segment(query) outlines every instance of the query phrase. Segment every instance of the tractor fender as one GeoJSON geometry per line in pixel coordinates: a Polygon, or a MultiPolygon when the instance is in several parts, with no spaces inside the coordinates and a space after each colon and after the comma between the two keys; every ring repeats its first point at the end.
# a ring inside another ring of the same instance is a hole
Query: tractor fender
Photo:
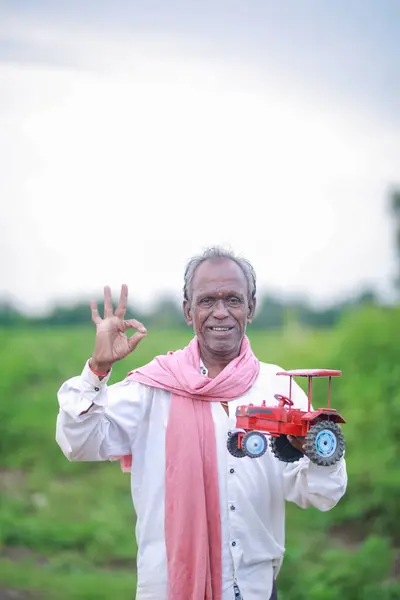
{"type": "Polygon", "coordinates": [[[346,422],[342,415],[335,410],[323,409],[319,409],[305,413],[302,417],[302,421],[307,421],[311,423],[314,423],[321,420],[325,420],[334,422],[339,423],[346,423],[346,422]]]}
{"type": "Polygon", "coordinates": [[[228,436],[231,436],[237,433],[241,433],[245,434],[246,432],[246,430],[242,428],[232,428],[234,429],[230,429],[228,433],[228,436]]]}

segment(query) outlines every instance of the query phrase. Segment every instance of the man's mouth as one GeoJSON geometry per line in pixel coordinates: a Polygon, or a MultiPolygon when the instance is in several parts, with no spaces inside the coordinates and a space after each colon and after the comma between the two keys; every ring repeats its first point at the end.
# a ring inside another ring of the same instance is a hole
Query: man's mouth
{"type": "Polygon", "coordinates": [[[233,329],[233,327],[224,327],[218,326],[220,327],[209,327],[210,330],[216,332],[227,332],[233,329]]]}

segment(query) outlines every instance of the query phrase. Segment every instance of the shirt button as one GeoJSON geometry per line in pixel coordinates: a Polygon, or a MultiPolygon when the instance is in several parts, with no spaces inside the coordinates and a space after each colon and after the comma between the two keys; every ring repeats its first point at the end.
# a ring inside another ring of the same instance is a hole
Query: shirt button
{"type": "Polygon", "coordinates": [[[234,472],[234,468],[231,468],[230,471],[231,474],[235,473],[234,472]]]}
{"type": "Polygon", "coordinates": [[[235,510],[235,506],[233,505],[231,505],[230,508],[231,511],[234,511],[235,510]]]}
{"type": "Polygon", "coordinates": [[[93,389],[97,392],[100,390],[98,389],[100,388],[96,387],[93,389]]]}
{"type": "Polygon", "coordinates": [[[234,540],[232,543],[233,548],[235,545],[236,547],[236,543],[234,540]]]}

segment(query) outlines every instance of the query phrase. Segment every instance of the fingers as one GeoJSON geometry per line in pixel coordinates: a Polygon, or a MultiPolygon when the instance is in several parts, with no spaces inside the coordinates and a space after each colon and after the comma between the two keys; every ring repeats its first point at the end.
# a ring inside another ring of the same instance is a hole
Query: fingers
{"type": "Polygon", "coordinates": [[[96,302],[93,300],[91,300],[90,304],[92,320],[95,325],[99,324],[102,320],[99,315],[96,302]]]}
{"type": "MultiPolygon", "coordinates": [[[[126,284],[122,284],[121,289],[120,298],[115,313],[113,309],[111,290],[110,286],[104,286],[104,318],[109,318],[115,316],[123,320],[127,308],[128,288],[126,284]]],[[[146,331],[143,325],[139,321],[133,320],[125,321],[121,331],[131,328],[135,328],[145,333],[146,331]]],[[[90,304],[92,315],[92,319],[95,324],[99,324],[102,320],[99,315],[96,302],[93,299],[90,304]]]]}
{"type": "Polygon", "coordinates": [[[133,328],[137,330],[132,336],[128,338],[128,342],[129,350],[133,351],[144,337],[147,335],[147,331],[143,324],[135,319],[131,319],[122,322],[121,326],[121,330],[125,331],[133,328]]]}
{"type": "Polygon", "coordinates": [[[126,284],[121,285],[121,292],[119,302],[114,315],[120,318],[123,319],[126,311],[128,294],[128,288],[126,284]]]}
{"type": "Polygon", "coordinates": [[[146,337],[147,333],[148,332],[141,332],[137,331],[137,332],[133,334],[129,339],[128,337],[128,343],[130,351],[133,351],[144,337],[146,337]]]}
{"type": "Polygon", "coordinates": [[[113,314],[113,309],[111,295],[111,290],[109,286],[105,286],[104,289],[104,318],[112,317],[114,313],[113,314]]]}
{"type": "Polygon", "coordinates": [[[287,437],[289,441],[295,448],[304,453],[305,451],[305,444],[304,439],[298,438],[294,436],[288,435],[287,437]]]}
{"type": "Polygon", "coordinates": [[[121,325],[121,331],[125,331],[129,329],[137,329],[139,333],[146,335],[147,331],[143,324],[135,319],[131,319],[129,320],[125,320],[121,325]]]}

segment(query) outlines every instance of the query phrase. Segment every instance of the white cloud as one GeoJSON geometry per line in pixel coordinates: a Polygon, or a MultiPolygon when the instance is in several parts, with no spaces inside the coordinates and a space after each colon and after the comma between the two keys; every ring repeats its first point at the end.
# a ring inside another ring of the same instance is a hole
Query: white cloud
{"type": "Polygon", "coordinates": [[[0,67],[1,126],[0,159],[6,170],[0,189],[6,208],[1,221],[3,251],[7,258],[2,264],[0,290],[10,291],[35,309],[52,299],[91,293],[110,283],[116,292],[123,281],[129,283],[132,299],[151,302],[164,289],[180,291],[184,260],[209,243],[227,243],[254,261],[261,284],[290,292],[303,290],[318,300],[340,295],[365,280],[384,285],[389,276],[392,243],[383,204],[387,186],[397,174],[400,133],[363,113],[326,106],[304,93],[294,95],[276,79],[266,83],[264,73],[258,82],[253,71],[250,78],[245,65],[203,60],[179,53],[176,42],[150,45],[143,37],[130,43],[64,31],[48,33],[26,28],[15,32],[17,38],[35,43],[42,42],[73,58],[72,63],[91,64],[94,70],[6,64],[0,67]]]}

